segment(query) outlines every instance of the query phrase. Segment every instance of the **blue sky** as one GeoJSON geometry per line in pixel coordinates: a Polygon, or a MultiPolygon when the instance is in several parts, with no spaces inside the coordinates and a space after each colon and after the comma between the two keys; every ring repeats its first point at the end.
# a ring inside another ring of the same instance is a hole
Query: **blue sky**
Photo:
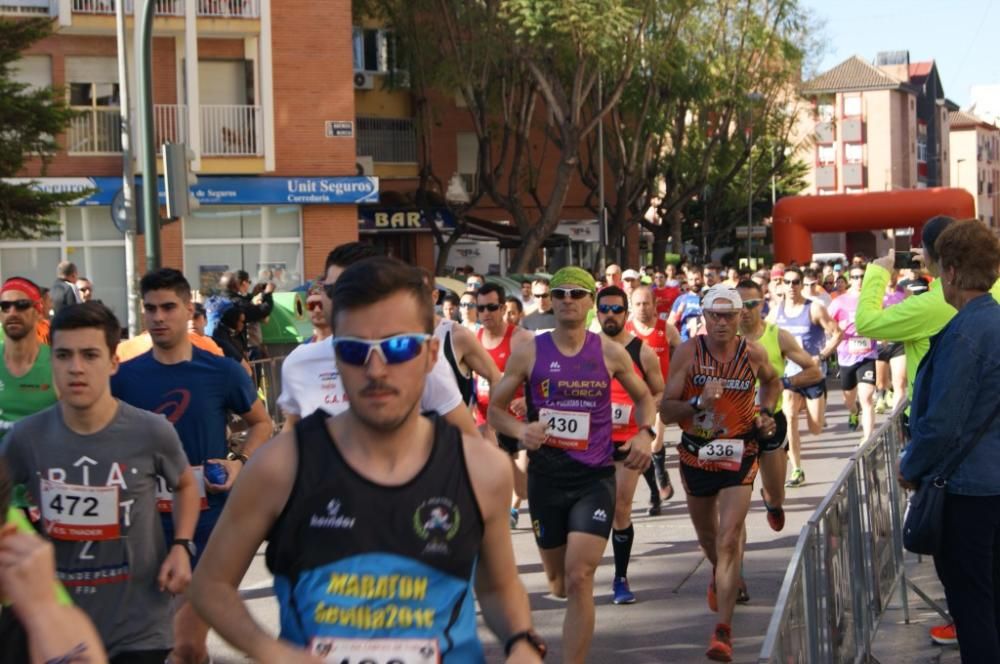
{"type": "Polygon", "coordinates": [[[932,59],[936,61],[946,95],[964,108],[969,102],[970,86],[980,84],[1000,84],[1000,52],[997,39],[1000,34],[1000,2],[992,0],[800,0],[803,8],[821,20],[824,48],[818,71],[825,71],[856,53],[871,63],[878,51],[909,50],[911,62],[932,59]]]}

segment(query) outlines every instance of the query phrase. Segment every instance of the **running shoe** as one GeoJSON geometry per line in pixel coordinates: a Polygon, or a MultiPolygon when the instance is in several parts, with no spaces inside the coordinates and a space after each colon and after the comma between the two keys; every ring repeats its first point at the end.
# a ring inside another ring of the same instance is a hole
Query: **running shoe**
{"type": "Polygon", "coordinates": [[[673,497],[674,493],[674,489],[671,483],[668,482],[659,489],[659,496],[661,501],[665,502],[669,500],[673,497]]]}
{"type": "Polygon", "coordinates": [[[707,594],[707,602],[711,611],[716,612],[718,611],[716,589],[714,577],[714,569],[713,572],[713,577],[708,587],[707,594]]]}
{"type": "Polygon", "coordinates": [[[650,507],[648,508],[647,513],[650,516],[659,516],[662,512],[662,503],[658,496],[655,501],[651,501],[650,507]]]}
{"type": "Polygon", "coordinates": [[[740,604],[745,604],[749,603],[750,599],[747,586],[745,580],[741,576],[740,581],[736,602],[740,604]]]}
{"type": "Polygon", "coordinates": [[[929,631],[931,639],[935,644],[942,645],[952,645],[958,643],[956,629],[954,623],[949,624],[934,626],[929,631]]]}
{"type": "Polygon", "coordinates": [[[613,603],[617,605],[636,603],[636,597],[631,591],[626,577],[616,577],[613,581],[613,603]]]}
{"type": "Polygon", "coordinates": [[[804,471],[800,468],[794,468],[790,477],[786,482],[785,487],[801,487],[805,482],[805,476],[804,471]]]}
{"type": "Polygon", "coordinates": [[[859,426],[859,416],[857,412],[852,411],[849,415],[848,420],[848,425],[849,431],[854,432],[858,430],[859,426]]]}
{"type": "Polygon", "coordinates": [[[766,501],[764,497],[764,489],[761,487],[760,494],[761,498],[767,513],[767,522],[773,531],[779,532],[784,528],[785,522],[785,513],[781,506],[775,507],[771,507],[766,501]]]}
{"type": "Polygon", "coordinates": [[[883,414],[887,412],[889,407],[887,399],[884,393],[877,400],[874,407],[875,413],[879,414],[883,414]]]}
{"type": "Polygon", "coordinates": [[[732,662],[731,628],[727,625],[723,623],[718,623],[709,642],[709,647],[705,654],[708,659],[721,662],[732,662]]]}
{"type": "Polygon", "coordinates": [[[517,527],[519,519],[519,511],[515,508],[510,508],[510,528],[514,529],[517,527]]]}

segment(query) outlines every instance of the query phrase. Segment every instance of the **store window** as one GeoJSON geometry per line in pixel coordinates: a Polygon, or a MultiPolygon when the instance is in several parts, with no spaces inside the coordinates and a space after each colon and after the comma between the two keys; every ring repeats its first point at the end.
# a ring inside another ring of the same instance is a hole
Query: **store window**
{"type": "Polygon", "coordinates": [[[303,283],[302,269],[301,208],[297,206],[207,206],[192,212],[191,217],[184,219],[184,272],[193,288],[206,292],[217,287],[219,277],[226,271],[244,270],[249,273],[253,282],[273,280],[279,289],[289,289],[303,283]]]}

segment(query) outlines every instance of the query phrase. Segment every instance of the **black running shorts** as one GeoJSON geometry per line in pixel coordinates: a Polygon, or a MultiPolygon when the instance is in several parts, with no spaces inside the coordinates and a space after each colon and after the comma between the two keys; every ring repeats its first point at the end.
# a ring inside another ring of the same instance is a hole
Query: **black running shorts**
{"type": "Polygon", "coordinates": [[[540,549],[551,549],[566,545],[569,532],[580,532],[608,538],[611,532],[615,506],[616,481],[614,476],[596,477],[591,481],[571,487],[562,486],[551,478],[532,473],[529,464],[528,481],[528,504],[536,541],[540,549]]]}
{"type": "Polygon", "coordinates": [[[840,366],[840,377],[842,390],[847,391],[855,389],[859,383],[864,383],[872,385],[876,385],[875,370],[875,362],[872,358],[853,365],[840,366]]]}
{"type": "Polygon", "coordinates": [[[685,459],[696,459],[692,451],[687,449],[682,441],[677,447],[681,459],[680,468],[680,473],[683,485],[687,494],[697,497],[712,497],[717,495],[721,490],[732,487],[747,485],[752,486],[758,471],[758,456],[759,448],[756,442],[746,440],[747,449],[742,459],[741,467],[736,471],[703,468],[691,463],[685,463],[685,459]]]}
{"type": "Polygon", "coordinates": [[[887,362],[894,358],[904,356],[905,354],[905,349],[902,343],[896,342],[889,342],[887,343],[880,343],[878,350],[878,361],[887,362]]]}

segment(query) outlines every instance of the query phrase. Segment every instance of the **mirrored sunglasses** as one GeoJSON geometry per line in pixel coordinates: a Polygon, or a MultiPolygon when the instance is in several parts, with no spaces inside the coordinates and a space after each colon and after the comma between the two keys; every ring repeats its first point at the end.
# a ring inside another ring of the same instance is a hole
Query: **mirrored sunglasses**
{"type": "Polygon", "coordinates": [[[389,365],[403,363],[414,359],[421,353],[424,343],[432,336],[428,334],[401,334],[385,338],[369,340],[353,337],[334,337],[332,342],[334,351],[339,361],[354,366],[365,366],[368,362],[372,352],[377,352],[385,363],[389,365]]]}

